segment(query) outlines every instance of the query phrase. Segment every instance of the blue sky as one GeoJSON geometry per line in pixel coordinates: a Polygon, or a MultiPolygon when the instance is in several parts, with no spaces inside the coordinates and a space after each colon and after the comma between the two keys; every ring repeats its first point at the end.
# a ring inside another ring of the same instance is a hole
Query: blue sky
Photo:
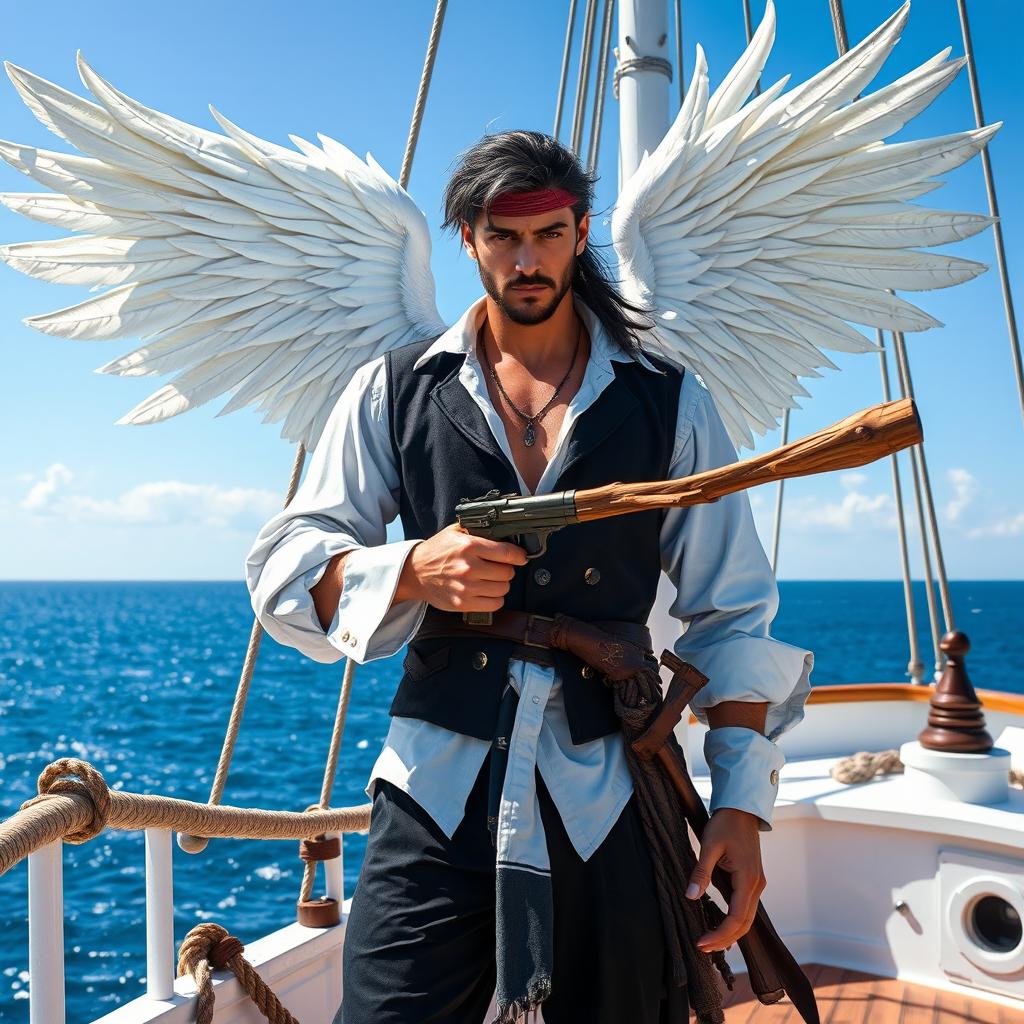
{"type": "MultiPolygon", "coordinates": [[[[280,504],[294,452],[249,410],[215,420],[223,399],[155,427],[117,427],[113,422],[163,382],[93,374],[92,369],[135,347],[133,341],[77,342],[45,336],[21,324],[21,318],[73,304],[87,292],[35,281],[0,265],[0,422],[6,442],[0,469],[0,579],[239,579],[254,532],[280,504]]],[[[429,2],[178,3],[168,6],[108,2],[86,6],[53,0],[44,9],[16,4],[5,17],[2,57],[83,95],[73,59],[79,47],[97,72],[143,103],[214,130],[207,102],[252,133],[288,146],[289,132],[312,140],[320,130],[362,154],[368,150],[397,178],[433,9],[429,2]]],[[[993,271],[961,287],[917,296],[946,327],[907,338],[950,576],[965,578],[1024,578],[1024,431],[1017,403],[997,276],[993,271]]],[[[442,187],[453,158],[487,131],[524,126],[551,131],[567,4],[536,0],[515,6],[451,2],[409,189],[434,229],[434,265],[441,313],[451,322],[480,293],[479,280],[455,241],[438,233],[442,187]]],[[[888,463],[787,483],[779,574],[781,578],[895,578],[899,572],[888,463]]],[[[1024,151],[1017,59],[1022,25],[1017,4],[974,1],[971,13],[986,119],[1008,121],[990,146],[1018,304],[1024,304],[1019,273],[1024,209],[1016,171],[1024,151]]],[[[778,0],[778,37],[765,77],[803,79],[833,59],[834,43],[825,0],[778,0]]],[[[881,399],[876,355],[837,356],[840,370],[808,385],[814,397],[792,415],[791,437],[801,436],[881,399]]],[[[683,4],[686,64],[699,40],[707,52],[714,86],[743,49],[742,4],[705,1],[683,4]]],[[[947,45],[962,53],[955,0],[916,0],[906,33],[875,84],[885,84],[947,45]]],[[[943,134],[973,126],[966,71],[901,137],[943,134]]],[[[0,83],[0,138],[44,148],[68,149],[37,122],[5,78],[0,83]]],[[[616,192],[617,103],[608,96],[602,137],[596,237],[607,242],[606,218],[616,192]]],[[[922,201],[927,205],[985,212],[981,164],[978,159],[948,176],[946,186],[922,201]]],[[[857,41],[896,8],[894,0],[847,3],[850,40],[857,41]]],[[[0,241],[23,241],[57,234],[0,207],[0,241]]],[[[763,487],[751,495],[762,538],[769,544],[775,490],[763,487]]],[[[992,237],[987,233],[945,250],[993,264],[992,237]]],[[[34,191],[42,187],[2,164],[0,191],[34,191]]],[[[912,560],[918,574],[921,542],[911,527],[912,560]]],[[[763,439],[758,451],[778,445],[778,432],[763,439]]],[[[909,463],[903,462],[904,491],[910,495],[909,463]]]]}

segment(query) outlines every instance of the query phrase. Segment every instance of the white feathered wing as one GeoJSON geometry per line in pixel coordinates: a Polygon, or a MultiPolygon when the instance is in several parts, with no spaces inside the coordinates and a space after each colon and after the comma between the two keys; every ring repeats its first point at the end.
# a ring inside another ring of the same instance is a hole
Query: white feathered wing
{"type": "Polygon", "coordinates": [[[337,396],[358,367],[392,347],[440,334],[445,328],[436,308],[427,222],[407,193],[368,155],[365,163],[336,141],[319,134],[322,148],[290,135],[298,153],[248,134],[210,108],[227,135],[210,132],[146,107],[110,86],[78,55],[79,73],[98,105],[8,63],[7,72],[28,106],[42,123],[85,155],[68,155],[0,141],[0,157],[50,189],[52,193],[0,193],[5,206],[36,220],[87,235],[0,246],[0,258],[16,269],[43,280],[110,289],[77,305],[25,320],[48,334],[77,339],[140,338],[142,346],[96,371],[133,377],[172,373],[176,376],[118,421],[137,424],[161,421],[228,393],[233,395],[220,414],[254,403],[269,423],[283,420],[282,437],[314,447],[337,396]]]}
{"type": "Polygon", "coordinates": [[[920,331],[939,324],[930,315],[887,291],[941,288],[970,279],[986,269],[984,264],[917,249],[966,238],[992,223],[989,217],[920,208],[909,202],[942,184],[926,179],[959,166],[980,150],[1000,124],[943,137],[895,144],[881,142],[925,108],[952,80],[965,60],[948,60],[948,49],[888,86],[857,100],[887,58],[907,21],[909,3],[842,58],[803,84],[785,92],[785,78],[748,102],[774,41],[775,13],[771,2],[746,52],[712,96],[701,48],[686,99],[671,129],[627,183],[613,213],[613,237],[627,297],[655,310],[655,350],[705,377],[735,446],[754,446],[752,431],[764,435],[799,395],[808,395],[798,378],[819,376],[818,366],[835,367],[818,346],[855,353],[878,348],[845,321],[891,330],[920,331]]]}

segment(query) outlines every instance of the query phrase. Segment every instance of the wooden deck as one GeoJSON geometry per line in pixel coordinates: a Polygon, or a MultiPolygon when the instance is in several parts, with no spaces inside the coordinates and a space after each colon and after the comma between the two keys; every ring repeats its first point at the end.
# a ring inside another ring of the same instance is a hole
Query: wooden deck
{"type": "MultiPolygon", "coordinates": [[[[961,995],[852,970],[816,964],[807,964],[803,967],[815,989],[822,1024],[1022,1024],[1024,1020],[1024,1001],[1018,1009],[994,1004],[981,998],[961,995]]],[[[738,977],[734,991],[724,999],[726,1024],[801,1024],[801,1018],[788,999],[770,1006],[761,1005],[752,994],[745,974],[738,977]]]]}

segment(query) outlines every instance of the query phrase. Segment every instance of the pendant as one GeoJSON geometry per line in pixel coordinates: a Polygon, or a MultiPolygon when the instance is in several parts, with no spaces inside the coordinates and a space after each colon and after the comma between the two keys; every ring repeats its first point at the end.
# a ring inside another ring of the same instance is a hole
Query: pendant
{"type": "Polygon", "coordinates": [[[524,436],[524,444],[527,446],[532,446],[535,442],[535,434],[534,425],[531,421],[527,426],[524,436]]]}

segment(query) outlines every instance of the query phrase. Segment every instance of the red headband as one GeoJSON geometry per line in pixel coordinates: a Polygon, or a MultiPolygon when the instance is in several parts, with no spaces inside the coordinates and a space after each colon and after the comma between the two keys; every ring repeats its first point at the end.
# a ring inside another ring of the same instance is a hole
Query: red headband
{"type": "Polygon", "coordinates": [[[504,216],[528,216],[572,206],[578,201],[578,196],[559,188],[548,188],[539,190],[526,192],[505,192],[498,195],[489,207],[489,213],[504,216]]]}

